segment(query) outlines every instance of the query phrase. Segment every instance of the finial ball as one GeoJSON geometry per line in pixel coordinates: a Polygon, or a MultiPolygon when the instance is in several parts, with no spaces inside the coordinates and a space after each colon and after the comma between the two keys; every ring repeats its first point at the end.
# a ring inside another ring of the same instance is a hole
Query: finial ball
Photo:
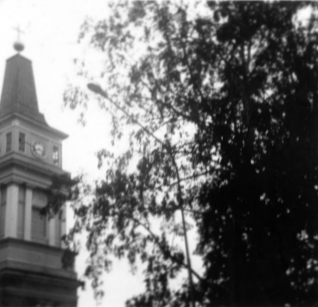
{"type": "Polygon", "coordinates": [[[24,50],[24,45],[20,42],[15,42],[14,45],[14,49],[18,52],[20,52],[24,50]]]}

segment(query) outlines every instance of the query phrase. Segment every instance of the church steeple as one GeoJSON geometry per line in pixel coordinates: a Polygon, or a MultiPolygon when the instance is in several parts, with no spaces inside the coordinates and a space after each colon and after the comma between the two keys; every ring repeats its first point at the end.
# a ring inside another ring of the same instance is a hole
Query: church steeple
{"type": "Polygon", "coordinates": [[[0,107],[0,119],[14,113],[22,115],[47,126],[44,116],[39,111],[32,65],[31,61],[18,53],[7,60],[2,91],[0,107]]]}
{"type": "Polygon", "coordinates": [[[45,306],[76,307],[77,301],[76,293],[78,285],[76,274],[72,267],[65,268],[62,263],[63,247],[62,237],[66,232],[66,209],[63,205],[60,212],[54,216],[42,214],[51,194],[52,177],[70,175],[62,169],[62,142],[68,135],[49,126],[39,111],[37,96],[31,61],[19,54],[25,46],[19,42],[14,45],[17,54],[7,60],[0,106],[0,306],[45,306]]]}

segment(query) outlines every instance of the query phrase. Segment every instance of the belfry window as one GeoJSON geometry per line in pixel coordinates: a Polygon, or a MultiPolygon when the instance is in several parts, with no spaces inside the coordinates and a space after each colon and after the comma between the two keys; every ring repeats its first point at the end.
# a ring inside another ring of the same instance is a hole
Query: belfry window
{"type": "Polygon", "coordinates": [[[25,150],[25,134],[20,132],[19,135],[19,151],[24,152],[25,150]]]}
{"type": "Polygon", "coordinates": [[[41,214],[41,208],[36,207],[32,207],[32,240],[41,243],[46,243],[46,228],[47,226],[46,219],[45,215],[41,214]]]}
{"type": "Polygon", "coordinates": [[[12,149],[12,133],[10,132],[6,134],[6,152],[10,152],[12,149]]]}
{"type": "Polygon", "coordinates": [[[59,148],[57,146],[53,146],[53,163],[56,165],[60,164],[59,163],[59,148]]]}
{"type": "Polygon", "coordinates": [[[46,206],[47,200],[46,194],[44,192],[37,190],[33,190],[32,211],[32,219],[31,223],[32,227],[31,234],[32,240],[41,243],[47,243],[47,217],[46,215],[42,213],[43,208],[46,206]]]}

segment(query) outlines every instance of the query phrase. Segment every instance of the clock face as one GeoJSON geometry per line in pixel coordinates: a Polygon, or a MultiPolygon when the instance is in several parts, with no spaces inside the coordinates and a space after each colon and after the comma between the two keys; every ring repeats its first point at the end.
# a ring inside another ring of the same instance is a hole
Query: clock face
{"type": "Polygon", "coordinates": [[[46,150],[45,146],[42,142],[38,141],[34,141],[36,142],[33,142],[32,147],[32,151],[35,156],[40,158],[44,158],[46,155],[46,150]]]}

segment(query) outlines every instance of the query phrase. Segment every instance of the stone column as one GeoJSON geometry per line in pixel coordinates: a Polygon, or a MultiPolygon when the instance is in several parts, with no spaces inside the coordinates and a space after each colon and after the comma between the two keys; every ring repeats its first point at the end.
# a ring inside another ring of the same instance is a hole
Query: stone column
{"type": "Polygon", "coordinates": [[[49,245],[54,246],[55,246],[55,218],[53,217],[48,220],[48,237],[49,245]]]}
{"type": "Polygon", "coordinates": [[[18,193],[19,193],[17,184],[12,183],[7,186],[7,193],[6,214],[5,233],[4,237],[11,237],[16,238],[17,236],[17,229],[18,207],[18,193]]]}
{"type": "Polygon", "coordinates": [[[31,230],[32,212],[32,190],[30,187],[26,187],[26,191],[25,210],[24,231],[24,239],[28,241],[31,241],[31,230]]]}
{"type": "Polygon", "coordinates": [[[1,222],[0,228],[0,232],[1,238],[4,238],[5,236],[5,232],[6,216],[6,196],[7,190],[6,192],[7,187],[5,186],[0,186],[0,224],[1,222]],[[5,196],[5,200],[4,198],[5,196]]]}
{"type": "MultiPolygon", "coordinates": [[[[63,207],[62,211],[61,224],[61,237],[66,234],[66,203],[63,207]]],[[[64,248],[66,248],[66,246],[63,240],[61,243],[61,247],[64,248]]]]}
{"type": "Polygon", "coordinates": [[[55,217],[55,246],[60,247],[61,247],[61,219],[62,221],[60,214],[61,213],[57,213],[55,217]]]}

